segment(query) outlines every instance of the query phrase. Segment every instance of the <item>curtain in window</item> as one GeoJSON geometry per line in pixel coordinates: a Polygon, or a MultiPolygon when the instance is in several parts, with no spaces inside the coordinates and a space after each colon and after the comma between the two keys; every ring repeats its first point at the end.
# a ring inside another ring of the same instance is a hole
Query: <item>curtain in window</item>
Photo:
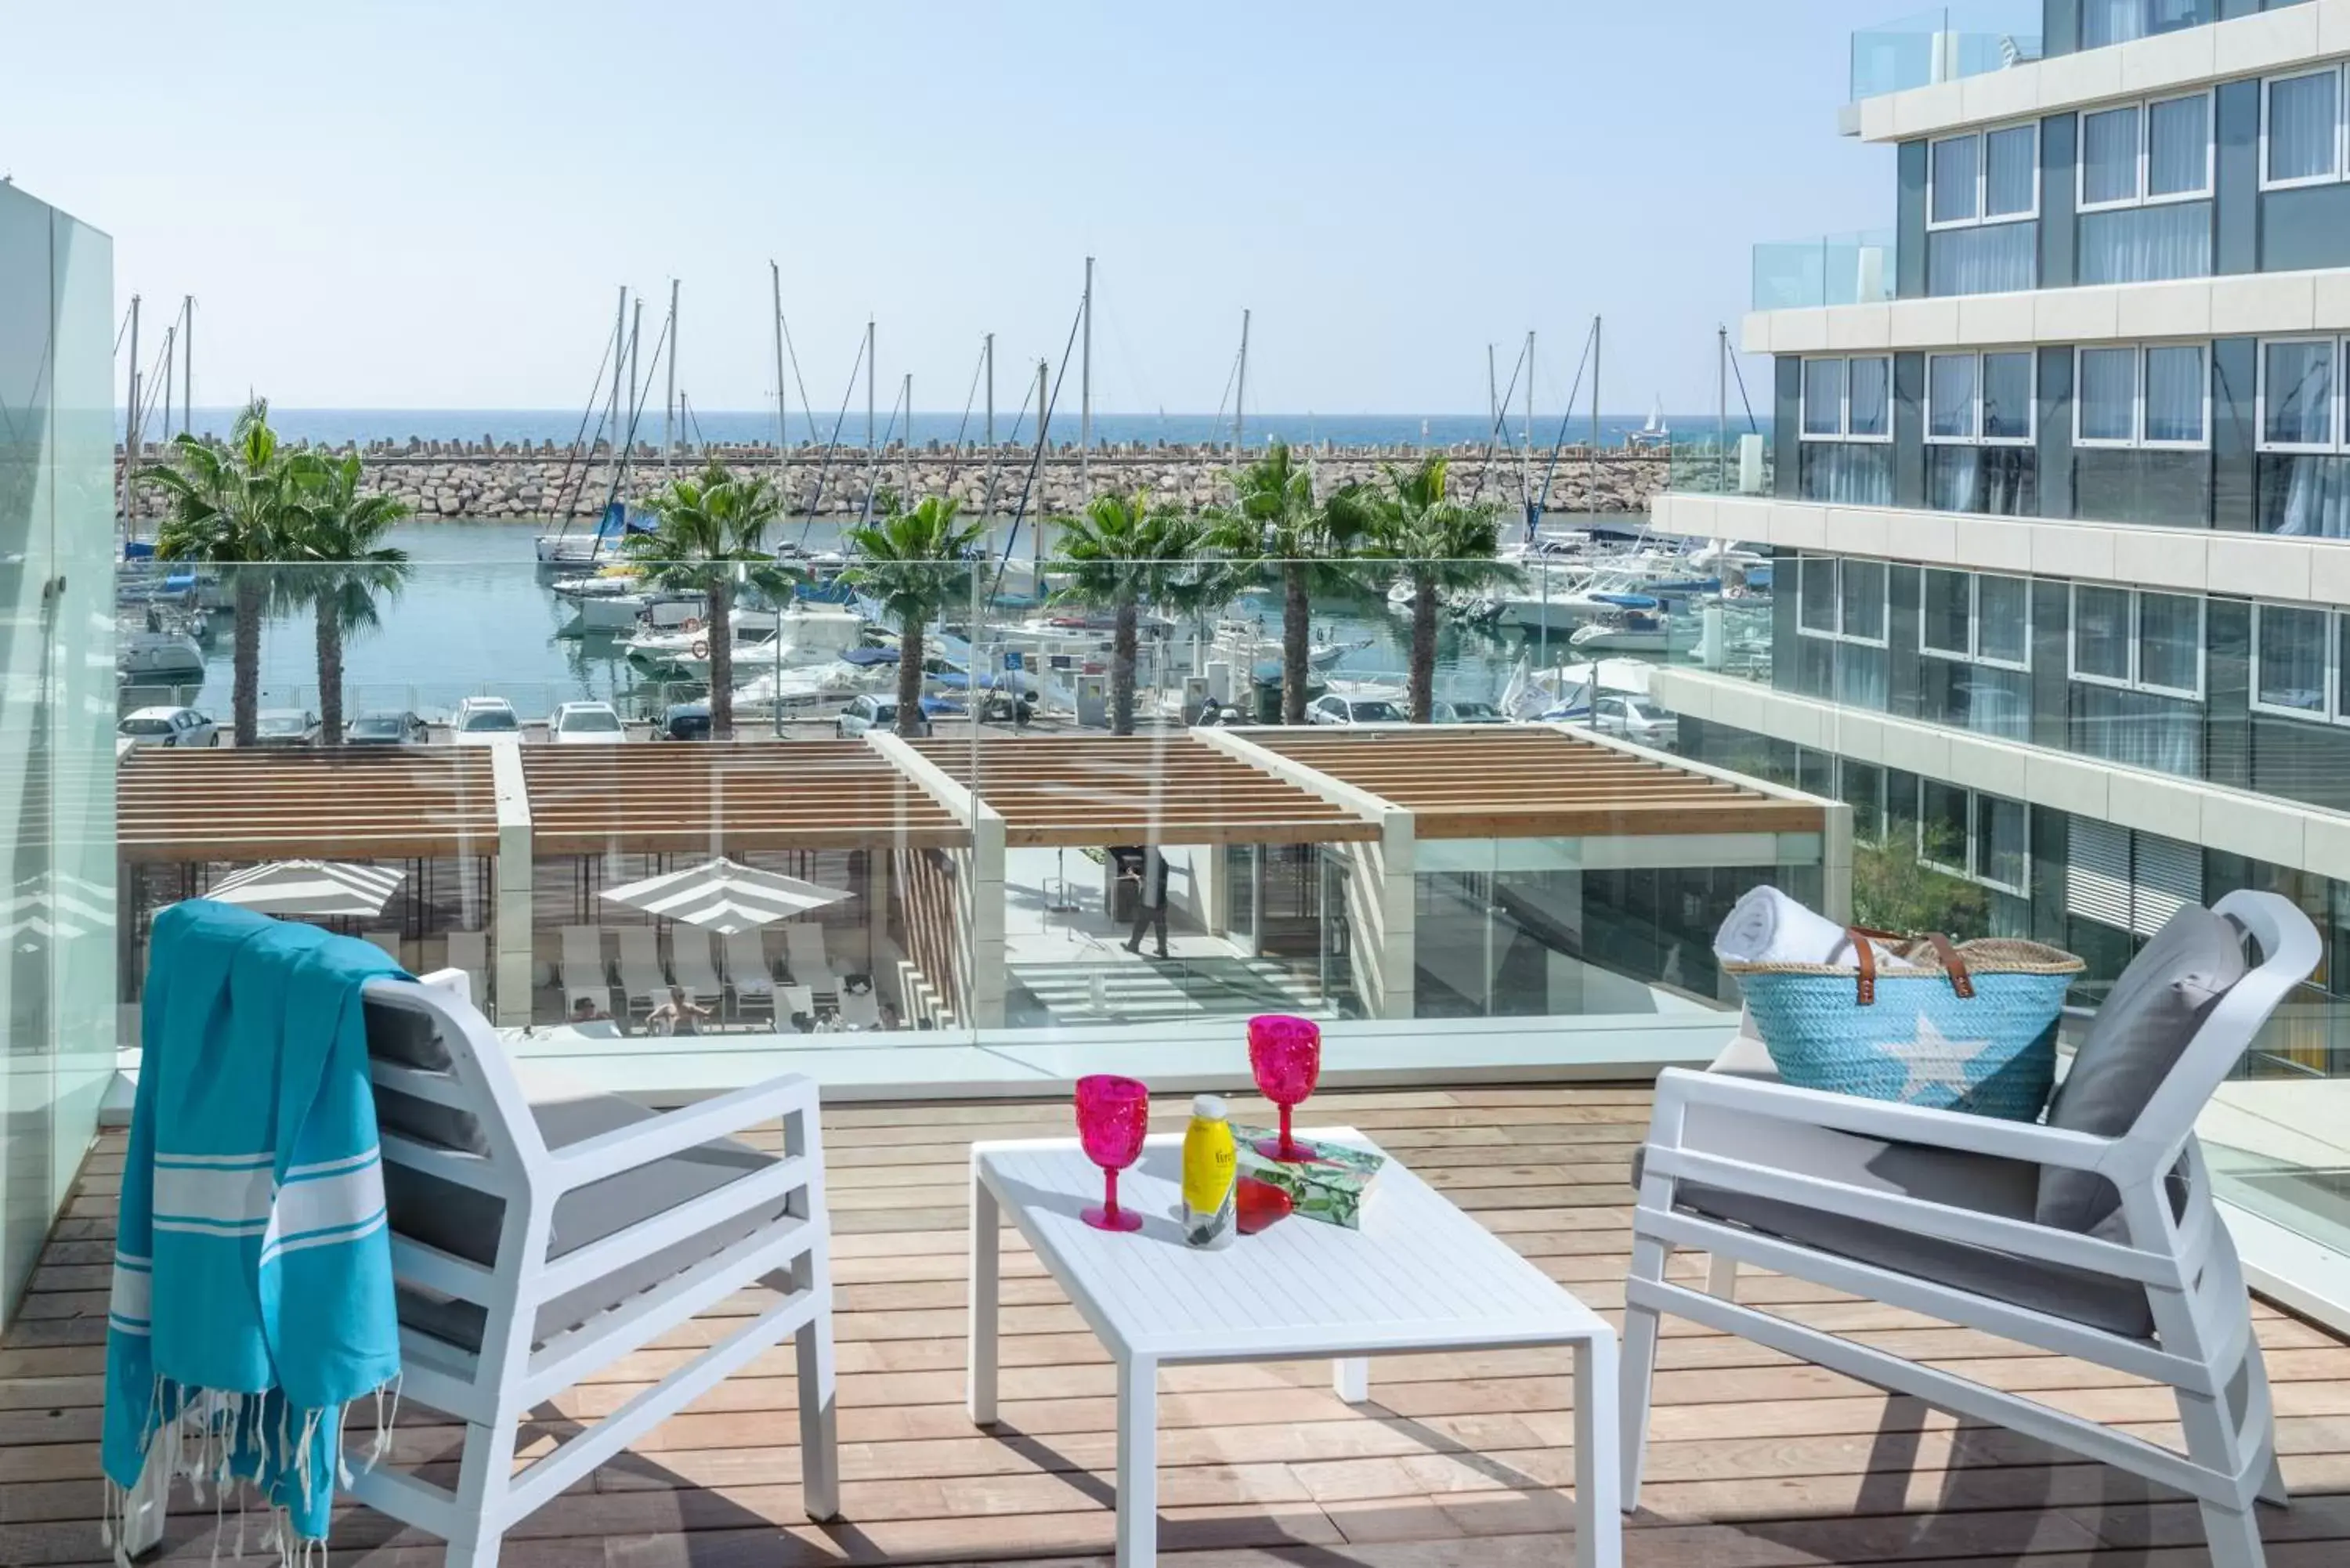
{"type": "Polygon", "coordinates": [[[1887,704],[1887,654],[1886,649],[1845,642],[1831,644],[1835,651],[1835,689],[1832,699],[1838,703],[1874,711],[1885,711],[1887,704]]]}
{"type": "Polygon", "coordinates": [[[1992,515],[2015,516],[2036,515],[2036,452],[2030,447],[1937,444],[1927,449],[1927,505],[1932,509],[1992,515]]]}
{"type": "Polygon", "coordinates": [[[2189,777],[2199,777],[2204,710],[2195,701],[2076,683],[2072,684],[2076,749],[2086,754],[2120,763],[2189,777]]]}
{"type": "Polygon", "coordinates": [[[1892,449],[1889,443],[1851,443],[1808,441],[1802,444],[1801,498],[1805,500],[1846,504],[1887,506],[1892,504],[1892,449]]]}
{"type": "Polygon", "coordinates": [[[1971,439],[1975,436],[1975,404],[1978,361],[1972,354],[1932,355],[1929,362],[1929,435],[1936,437],[1971,439]]]}
{"type": "Polygon", "coordinates": [[[2081,198],[2085,205],[2132,200],[2138,196],[2139,110],[2132,106],[2083,115],[2081,136],[2081,198]]]}
{"type": "Polygon", "coordinates": [[[2266,364],[2262,392],[2265,407],[2263,440],[2284,444],[2328,444],[2332,441],[2334,344],[2331,339],[2272,343],[2265,346],[2266,364]]]}
{"type": "Polygon", "coordinates": [[[2037,223],[2026,221],[1997,223],[1973,228],[1937,231],[1929,235],[1929,293],[1936,297],[2029,290],[2037,286],[2037,223]]]}
{"type": "Polygon", "coordinates": [[[2325,708],[2327,611],[2311,608],[2261,605],[2255,610],[2257,656],[2254,697],[2262,705],[2293,709],[2322,716],[2325,708]]]}
{"type": "Polygon", "coordinates": [[[2086,50],[2133,40],[2146,35],[2147,0],[2082,0],[2080,47],[2086,50]]]}
{"type": "Polygon", "coordinates": [[[1803,431],[1804,434],[1835,436],[1842,433],[1845,360],[1829,358],[1805,360],[1803,367],[1803,431]]]}
{"type": "Polygon", "coordinates": [[[1935,223],[1961,222],[1977,217],[1979,164],[1981,142],[1971,134],[1935,143],[1931,149],[1930,217],[1935,223]]]}
{"type": "Polygon", "coordinates": [[[2259,528],[2265,533],[2305,537],[2350,538],[2350,459],[2325,453],[2261,453],[2259,460],[2259,528]]]}
{"type": "Polygon", "coordinates": [[[1830,633],[1836,629],[1836,561],[1831,557],[1812,556],[1798,560],[1799,624],[1802,629],[1830,633]]]}
{"type": "Polygon", "coordinates": [[[2148,349],[2146,358],[2146,405],[2145,439],[2150,441],[2199,441],[2204,439],[2208,381],[2203,370],[2204,350],[2197,346],[2166,346],[2148,349]]]}
{"type": "Polygon", "coordinates": [[[1855,358],[1847,362],[1849,416],[1848,433],[1854,436],[1883,436],[1889,433],[1891,360],[1881,357],[1855,358]]]}
{"type": "Polygon", "coordinates": [[[2126,589],[2080,585],[2074,589],[2073,602],[2073,662],[2077,674],[2116,680],[2129,678],[2129,594],[2126,589]]]}
{"type": "Polygon", "coordinates": [[[2083,285],[2160,281],[2211,275],[2213,204],[2206,200],[2083,213],[2079,221],[2079,273],[2083,285]]]}
{"type": "Polygon", "coordinates": [[[1982,359],[1982,436],[1987,439],[2028,439],[2033,433],[2033,355],[2029,352],[1986,353],[1982,359]]]}
{"type": "Polygon", "coordinates": [[[1960,667],[1964,672],[1951,691],[1949,722],[1974,732],[2024,742],[2032,740],[2033,703],[2029,673],[1973,664],[1960,667]]]}
{"type": "Polygon", "coordinates": [[[2335,171],[2338,74],[2331,68],[2319,73],[2276,81],[2269,86],[2268,123],[2268,176],[2272,181],[2325,176],[2335,171]]]}
{"type": "Polygon", "coordinates": [[[2207,192],[2210,164],[2210,98],[2199,94],[2154,104],[2148,108],[2147,193],[2150,198],[2207,192]]]}
{"type": "Polygon", "coordinates": [[[2079,438],[2095,441],[2128,441],[2135,438],[2138,351],[2128,348],[2083,349],[2078,358],[2077,419],[2079,438]]]}
{"type": "Polygon", "coordinates": [[[1968,573],[1929,567],[1923,574],[1920,643],[1925,649],[1966,657],[1971,652],[1969,630],[1970,616],[1970,578],[1968,573]]]}
{"type": "Polygon", "coordinates": [[[2028,845],[2025,808],[2022,803],[1991,794],[1977,794],[1975,801],[1975,854],[1977,873],[1989,879],[2019,888],[2024,884],[2028,845]]]}
{"type": "Polygon", "coordinates": [[[2202,643],[2201,599],[2189,596],[2147,593],[2138,596],[2138,683],[2183,691],[2200,691],[2200,657],[2202,643]]]}
{"type": "Polygon", "coordinates": [[[2037,209],[2038,155],[2036,125],[2027,125],[1988,133],[1984,140],[1986,167],[1984,219],[2032,215],[2037,209]]]}
{"type": "Polygon", "coordinates": [[[2031,586],[2028,579],[1982,574],[1977,580],[1978,651],[1981,657],[2022,664],[2030,663],[2029,630],[2031,586]]]}
{"type": "Polygon", "coordinates": [[[1885,563],[1849,559],[1841,563],[1840,586],[1842,605],[1840,628],[1846,636],[1883,639],[1886,635],[1887,570],[1885,563]]]}

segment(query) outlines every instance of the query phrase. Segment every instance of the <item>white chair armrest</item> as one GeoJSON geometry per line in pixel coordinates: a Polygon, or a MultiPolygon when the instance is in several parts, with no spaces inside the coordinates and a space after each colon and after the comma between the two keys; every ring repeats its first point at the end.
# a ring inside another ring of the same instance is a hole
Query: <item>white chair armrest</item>
{"type": "Polygon", "coordinates": [[[802,1075],[788,1075],[587,1138],[553,1151],[552,1161],[559,1190],[570,1190],[774,1120],[797,1110],[815,1115],[818,1103],[811,1082],[802,1075]]]}
{"type": "Polygon", "coordinates": [[[1761,1079],[1672,1068],[1661,1072],[1657,1082],[1657,1126],[1669,1126],[1668,1108],[1695,1106],[1738,1112],[1889,1141],[1905,1142],[2073,1169],[2097,1170],[2113,1159],[2121,1140],[2038,1125],[1802,1088],[1761,1079]]]}

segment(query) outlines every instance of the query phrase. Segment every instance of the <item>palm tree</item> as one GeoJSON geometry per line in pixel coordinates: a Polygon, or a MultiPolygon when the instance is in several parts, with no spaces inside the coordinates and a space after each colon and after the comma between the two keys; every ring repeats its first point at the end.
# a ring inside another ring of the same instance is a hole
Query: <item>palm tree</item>
{"type": "Polygon", "coordinates": [[[336,459],[304,457],[296,460],[303,503],[289,556],[306,566],[288,585],[296,597],[308,600],[314,612],[322,744],[338,747],[342,740],[344,684],[343,648],[347,634],[378,625],[378,595],[396,594],[408,578],[407,552],[382,543],[390,527],[409,514],[410,506],[390,495],[362,493],[363,464],[356,452],[336,459]]]}
{"type": "Polygon", "coordinates": [[[1494,558],[1500,544],[1499,516],[1493,506],[1457,502],[1447,493],[1448,460],[1437,455],[1407,471],[1389,463],[1377,490],[1357,498],[1367,513],[1364,521],[1372,554],[1401,561],[1412,591],[1407,715],[1413,723],[1427,723],[1432,717],[1438,602],[1441,591],[1486,585],[1515,574],[1494,558]]]}
{"type": "Polygon", "coordinates": [[[1111,670],[1111,731],[1120,736],[1133,733],[1140,604],[1156,600],[1171,583],[1190,574],[1206,529],[1197,517],[1175,506],[1153,504],[1148,494],[1139,491],[1131,496],[1102,495],[1091,501],[1081,516],[1055,519],[1057,538],[1053,566],[1055,577],[1063,585],[1054,597],[1111,608],[1114,617],[1111,670]]]}
{"type": "Polygon", "coordinates": [[[723,464],[713,461],[699,477],[676,479],[645,504],[657,523],[652,532],[629,535],[623,548],[658,586],[700,591],[706,597],[712,735],[718,740],[730,739],[733,730],[732,611],[737,587],[754,586],[779,607],[786,602],[794,575],[776,561],[764,536],[785,504],[765,474],[736,476],[723,464]]]}
{"type": "Polygon", "coordinates": [[[933,494],[912,508],[852,528],[847,537],[859,562],[843,576],[876,598],[900,627],[896,723],[899,735],[911,737],[920,733],[924,631],[952,599],[970,591],[966,556],[984,533],[984,524],[958,521],[959,503],[933,494]]]}
{"type": "Polygon", "coordinates": [[[1204,544],[1236,558],[1277,569],[1283,588],[1283,722],[1304,723],[1308,682],[1312,588],[1321,575],[1315,564],[1347,555],[1358,535],[1364,515],[1343,491],[1333,504],[1316,504],[1310,471],[1296,462],[1288,445],[1274,440],[1263,456],[1247,465],[1233,479],[1232,504],[1211,513],[1204,544]]]}
{"type": "Polygon", "coordinates": [[[207,562],[221,566],[234,587],[233,676],[234,739],[238,746],[252,746],[256,733],[260,640],[270,576],[265,566],[285,559],[302,521],[301,480],[293,458],[268,424],[266,400],[255,398],[238,413],[226,446],[215,446],[186,431],[172,440],[166,461],[142,469],[139,479],[162,490],[167,506],[155,543],[158,557],[207,562]]]}

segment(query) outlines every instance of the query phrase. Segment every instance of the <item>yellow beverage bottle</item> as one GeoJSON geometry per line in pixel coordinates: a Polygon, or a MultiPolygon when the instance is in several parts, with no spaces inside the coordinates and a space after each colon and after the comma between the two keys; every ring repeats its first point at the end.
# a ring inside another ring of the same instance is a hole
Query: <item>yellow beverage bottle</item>
{"type": "Polygon", "coordinates": [[[1219,1096],[1204,1095],[1195,1097],[1192,1117],[1185,1134],[1182,1162],[1183,1233],[1188,1246],[1216,1250],[1230,1245],[1235,1237],[1234,1199],[1237,1172],[1235,1142],[1224,1103],[1219,1096]]]}

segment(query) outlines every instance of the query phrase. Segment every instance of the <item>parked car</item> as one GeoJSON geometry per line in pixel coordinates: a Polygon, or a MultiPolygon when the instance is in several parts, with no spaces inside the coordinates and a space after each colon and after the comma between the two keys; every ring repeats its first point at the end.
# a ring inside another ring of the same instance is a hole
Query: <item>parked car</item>
{"type": "MultiPolygon", "coordinates": [[[[860,695],[852,699],[836,720],[836,733],[842,738],[859,736],[873,729],[894,732],[897,727],[898,705],[896,699],[860,695]]],[[[931,733],[931,713],[927,702],[918,725],[918,733],[926,737],[931,733]]]]}
{"type": "Polygon", "coordinates": [[[712,723],[709,705],[705,701],[671,704],[666,710],[655,731],[655,739],[688,742],[707,741],[712,737],[712,723]]]}
{"type": "Polygon", "coordinates": [[[267,748],[295,748],[316,744],[321,737],[322,724],[318,715],[307,710],[294,709],[263,710],[256,717],[256,746],[267,748]]]}
{"type": "Polygon", "coordinates": [[[1592,704],[1591,726],[1602,732],[1617,735],[1643,745],[1669,750],[1678,742],[1678,718],[1645,698],[1619,693],[1607,693],[1598,696],[1592,704]]]}
{"type": "Polygon", "coordinates": [[[1376,698],[1353,698],[1326,693],[1307,707],[1307,720],[1313,724],[1343,726],[1404,722],[1405,714],[1390,701],[1376,698]]]}
{"type": "Polygon", "coordinates": [[[424,721],[411,711],[382,711],[363,713],[346,724],[343,740],[346,746],[380,746],[424,745],[430,742],[429,729],[424,721]]]}
{"type": "Polygon", "coordinates": [[[590,701],[566,702],[556,707],[549,724],[551,741],[556,744],[619,744],[628,739],[625,727],[610,702],[590,701]]]}
{"type": "Polygon", "coordinates": [[[1507,722],[1505,717],[1494,704],[1478,701],[1438,700],[1432,705],[1432,719],[1437,723],[1484,724],[1507,722]]]}
{"type": "Polygon", "coordinates": [[[213,719],[190,707],[151,706],[137,709],[119,722],[118,733],[139,748],[217,747],[221,743],[219,731],[213,719]]]}
{"type": "Polygon", "coordinates": [[[451,720],[452,741],[458,745],[487,745],[502,740],[519,740],[521,723],[510,701],[501,697],[478,696],[463,699],[458,704],[451,720]]]}

